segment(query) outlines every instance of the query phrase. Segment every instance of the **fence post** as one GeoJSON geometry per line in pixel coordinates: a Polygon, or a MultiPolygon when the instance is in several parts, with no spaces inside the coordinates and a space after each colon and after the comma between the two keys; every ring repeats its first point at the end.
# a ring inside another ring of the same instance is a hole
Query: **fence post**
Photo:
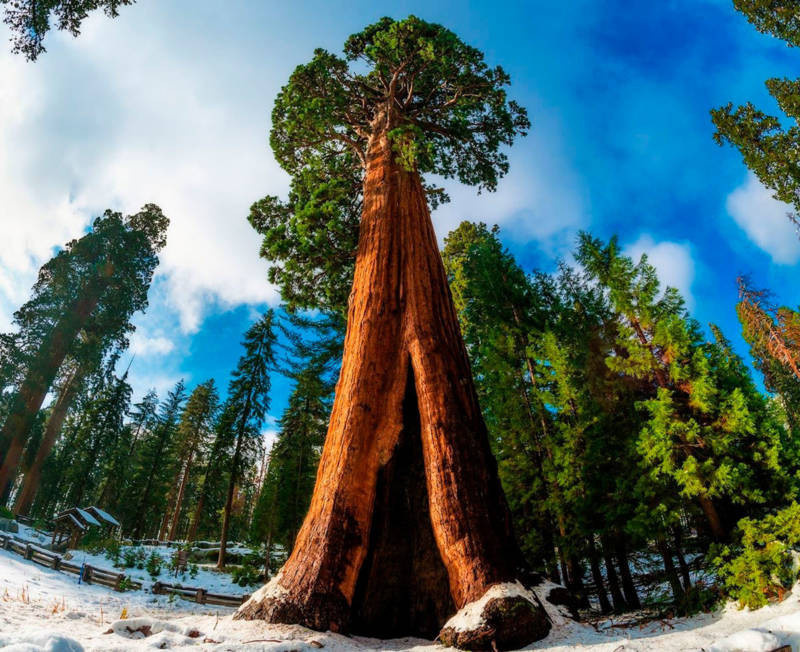
{"type": "Polygon", "coordinates": [[[206,604],[206,590],[202,588],[198,588],[196,592],[195,601],[199,604],[206,604]]]}
{"type": "Polygon", "coordinates": [[[85,583],[90,584],[91,584],[92,574],[92,568],[90,565],[86,564],[84,567],[84,576],[83,578],[85,583]]]}
{"type": "Polygon", "coordinates": [[[120,591],[120,586],[122,581],[124,577],[124,574],[120,573],[118,573],[116,579],[114,587],[114,590],[119,591],[120,591]]]}
{"type": "Polygon", "coordinates": [[[26,544],[25,548],[24,557],[27,560],[31,560],[33,552],[32,548],[30,544],[26,544]]]}
{"type": "Polygon", "coordinates": [[[158,581],[153,584],[152,589],[152,593],[158,595],[156,594],[161,594],[162,590],[162,586],[161,582],[158,581]]]}

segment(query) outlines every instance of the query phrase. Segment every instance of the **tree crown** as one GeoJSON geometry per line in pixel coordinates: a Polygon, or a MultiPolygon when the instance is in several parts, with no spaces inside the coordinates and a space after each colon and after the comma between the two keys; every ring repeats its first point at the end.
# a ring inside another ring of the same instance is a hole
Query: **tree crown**
{"type": "Polygon", "coordinates": [[[530,125],[525,110],[507,97],[505,88],[511,80],[502,67],[488,67],[481,52],[463,42],[451,31],[411,16],[401,22],[385,17],[346,39],[343,58],[318,48],[310,62],[297,67],[277,97],[273,113],[271,144],[279,163],[292,174],[318,158],[344,157],[352,163],[365,167],[368,140],[376,134],[388,133],[401,162],[424,173],[433,173],[491,190],[508,170],[507,156],[499,149],[512,143],[517,134],[525,134],[530,125]]]}

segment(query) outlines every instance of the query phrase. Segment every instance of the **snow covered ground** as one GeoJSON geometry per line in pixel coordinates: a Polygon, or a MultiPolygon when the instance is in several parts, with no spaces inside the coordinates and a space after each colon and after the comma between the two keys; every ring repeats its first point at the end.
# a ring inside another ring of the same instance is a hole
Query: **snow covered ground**
{"type": "MultiPolygon", "coordinates": [[[[78,585],[76,577],[38,566],[11,552],[0,550],[0,648],[16,652],[73,652],[83,650],[128,650],[201,648],[211,650],[262,650],[277,651],[326,649],[335,652],[347,650],[401,650],[425,652],[440,652],[443,648],[427,641],[408,639],[385,641],[314,632],[300,627],[278,626],[232,620],[233,609],[204,606],[138,591],[118,593],[97,585],[78,585]]],[[[615,627],[612,620],[594,626],[569,622],[553,610],[554,627],[550,637],[528,649],[559,651],[584,650],[588,652],[625,652],[646,650],[726,652],[741,651],[765,652],[790,643],[794,652],[800,651],[800,584],[783,602],[757,611],[739,610],[733,605],[718,613],[654,623],[631,629],[615,627]]]]}
{"type": "MultiPolygon", "coordinates": [[[[209,592],[231,595],[242,595],[250,593],[258,587],[242,587],[232,582],[230,574],[217,571],[213,564],[199,565],[196,576],[192,578],[187,571],[183,576],[173,574],[169,567],[169,562],[176,549],[165,546],[141,546],[148,556],[152,551],[160,555],[164,561],[160,573],[153,579],[146,569],[120,567],[116,569],[132,578],[143,582],[144,586],[149,588],[155,580],[165,583],[204,588],[209,592]]],[[[71,562],[78,564],[85,563],[108,570],[115,570],[114,563],[103,554],[92,554],[85,550],[70,550],[71,562]]],[[[15,537],[41,545],[51,542],[49,536],[27,526],[21,524],[15,537]]],[[[250,551],[233,545],[230,551],[241,553],[250,551]]]]}

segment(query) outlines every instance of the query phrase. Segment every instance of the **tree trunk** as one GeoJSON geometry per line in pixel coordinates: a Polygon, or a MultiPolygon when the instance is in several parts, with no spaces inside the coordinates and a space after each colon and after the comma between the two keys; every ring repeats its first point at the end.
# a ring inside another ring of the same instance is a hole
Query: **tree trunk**
{"type": "Polygon", "coordinates": [[[70,407],[80,387],[82,376],[81,369],[73,372],[62,388],[57,401],[47,421],[42,439],[33,462],[25,474],[22,487],[15,501],[14,512],[17,515],[27,516],[39,486],[42,468],[54,445],[70,407]]]}
{"type": "Polygon", "coordinates": [[[679,567],[682,577],[684,590],[687,591],[691,588],[692,584],[689,568],[682,551],[682,539],[680,527],[679,526],[674,529],[674,536],[675,552],[679,563],[679,567]]]}
{"type": "Polygon", "coordinates": [[[169,533],[168,541],[172,541],[176,538],[181,509],[186,487],[191,469],[194,453],[193,449],[189,451],[180,484],[173,517],[169,533]]]}
{"type": "Polygon", "coordinates": [[[727,535],[715,505],[711,499],[705,495],[699,495],[698,500],[699,504],[704,513],[708,522],[709,528],[713,537],[717,541],[722,541],[726,539],[727,535]]]}
{"type": "MultiPolygon", "coordinates": [[[[457,608],[481,597],[494,583],[516,580],[522,563],[478,401],[419,174],[404,170],[394,160],[386,133],[371,137],[364,188],[364,205],[341,372],[311,505],[292,552],[276,581],[282,589],[277,597],[268,586],[240,608],[236,618],[262,618],[272,622],[297,623],[319,630],[358,631],[383,636],[413,634],[431,636],[457,608]]],[[[550,628],[540,607],[541,625],[535,636],[542,638],[550,628]]]]}
{"type": "Polygon", "coordinates": [[[632,577],[630,570],[628,558],[627,549],[622,535],[618,535],[616,539],[616,544],[615,551],[620,571],[623,591],[625,595],[626,602],[631,609],[639,609],[641,605],[632,577]]]}
{"type": "Polygon", "coordinates": [[[609,587],[615,612],[620,613],[628,608],[621,590],[617,573],[615,568],[608,538],[604,535],[601,539],[603,559],[605,564],[609,587]]]}
{"type": "Polygon", "coordinates": [[[77,334],[85,325],[98,303],[113,270],[107,265],[101,267],[101,273],[88,283],[78,300],[62,316],[45,339],[27,369],[26,374],[12,401],[6,420],[0,432],[0,458],[4,459],[0,473],[0,491],[4,491],[15,476],[21,455],[37,414],[77,334]]]}
{"type": "Polygon", "coordinates": [[[604,614],[610,613],[612,610],[605,588],[602,575],[599,564],[598,556],[594,541],[590,537],[587,548],[591,571],[593,580],[595,584],[601,611],[604,614]]]}
{"type": "Polygon", "coordinates": [[[579,607],[585,609],[591,608],[583,580],[583,569],[579,558],[571,554],[568,565],[569,575],[568,587],[575,598],[579,607]]]}
{"type": "Polygon", "coordinates": [[[231,465],[231,469],[227,495],[224,509],[217,568],[222,570],[225,566],[225,562],[227,539],[230,522],[230,516],[237,477],[237,473],[241,454],[241,450],[244,437],[244,423],[246,423],[247,416],[242,417],[243,426],[237,438],[236,446],[234,456],[231,465]]]}
{"type": "Polygon", "coordinates": [[[675,603],[680,604],[684,597],[684,592],[672,559],[672,554],[666,541],[663,536],[659,536],[657,540],[657,546],[662,557],[667,578],[672,590],[675,603]]]}

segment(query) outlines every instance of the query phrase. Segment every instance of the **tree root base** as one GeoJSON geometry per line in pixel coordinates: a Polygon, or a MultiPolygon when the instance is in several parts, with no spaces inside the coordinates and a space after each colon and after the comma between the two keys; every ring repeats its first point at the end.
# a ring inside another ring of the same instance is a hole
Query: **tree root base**
{"type": "Polygon", "coordinates": [[[445,624],[438,638],[445,645],[466,650],[507,650],[518,649],[543,638],[550,632],[551,624],[543,608],[533,594],[527,591],[518,583],[494,585],[481,599],[467,605],[445,624]]]}

